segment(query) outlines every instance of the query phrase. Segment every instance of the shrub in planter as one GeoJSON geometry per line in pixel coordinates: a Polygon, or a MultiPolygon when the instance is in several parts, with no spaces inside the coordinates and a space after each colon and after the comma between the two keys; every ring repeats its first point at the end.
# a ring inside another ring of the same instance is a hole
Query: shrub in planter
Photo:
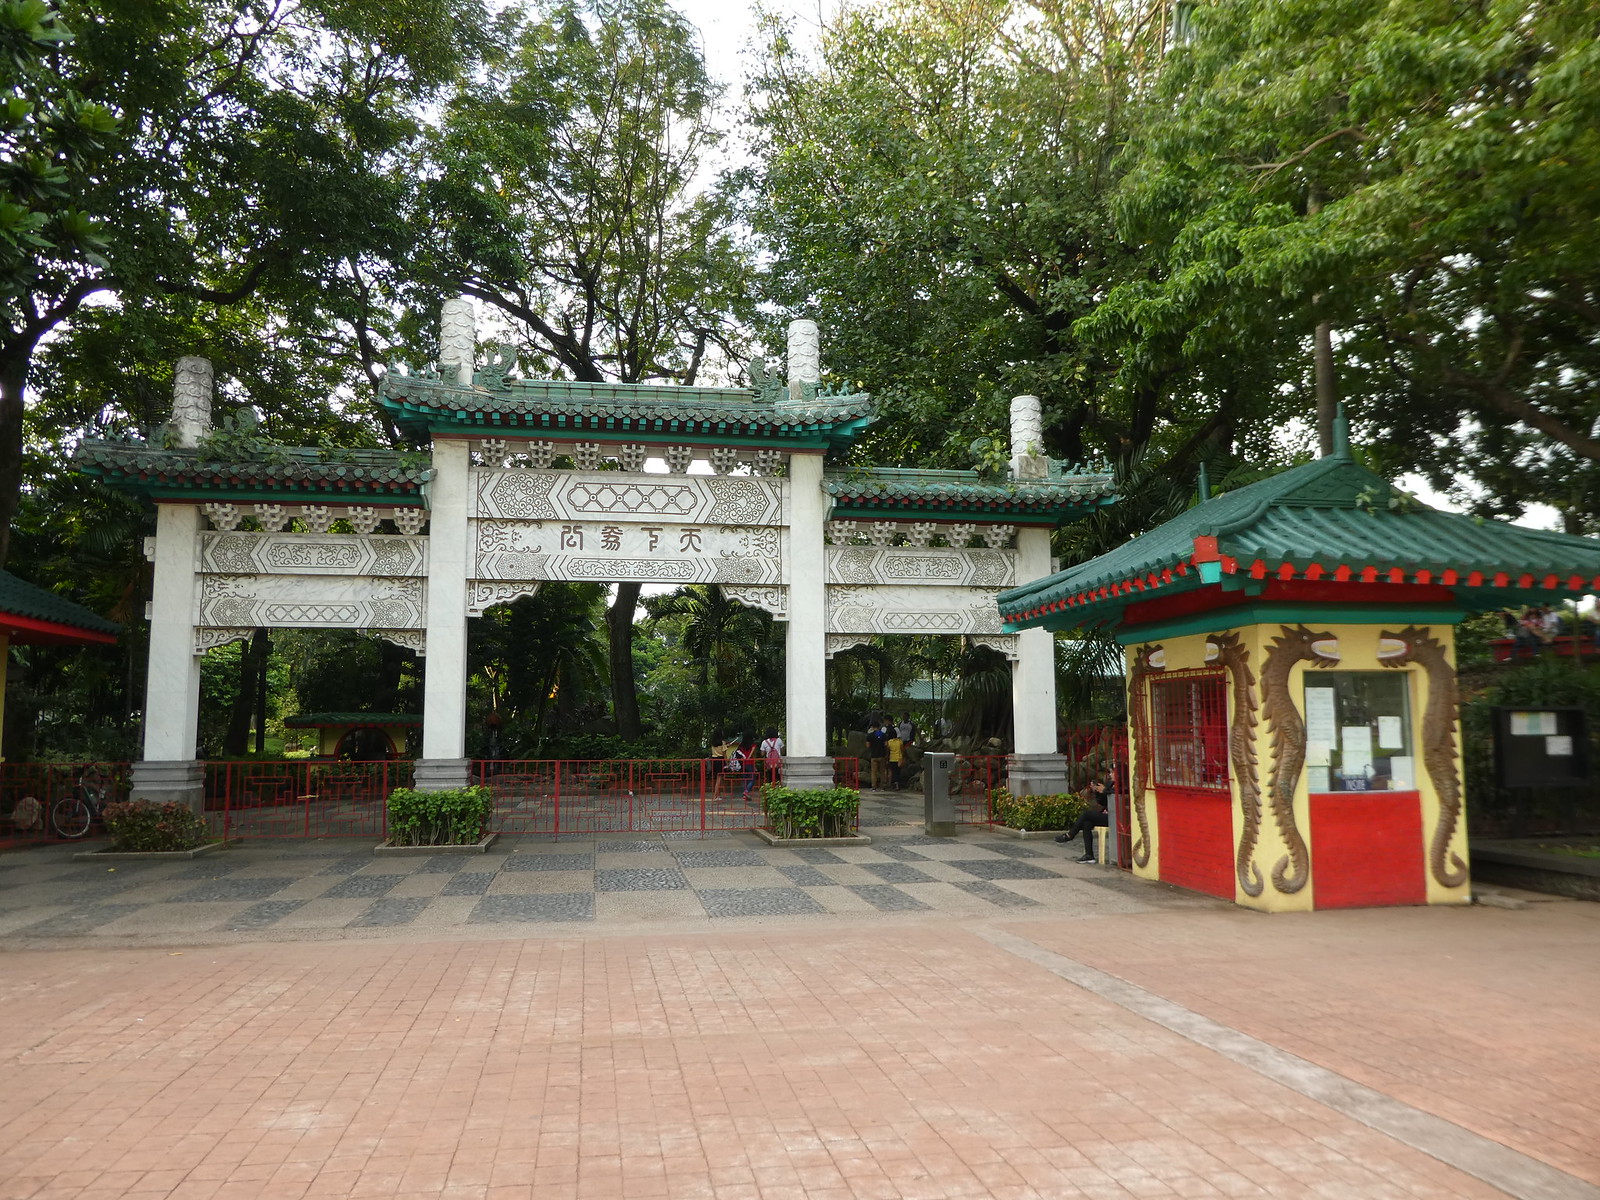
{"type": "Polygon", "coordinates": [[[828,789],[802,790],[769,783],[762,788],[763,807],[773,834],[784,839],[848,837],[855,834],[858,821],[860,794],[854,789],[839,787],[828,789]]]}
{"type": "Polygon", "coordinates": [[[1086,810],[1087,802],[1081,796],[1069,793],[1046,795],[1015,796],[1003,787],[991,791],[990,800],[991,820],[995,823],[1010,828],[1022,830],[1066,830],[1086,810]]]}
{"type": "Polygon", "coordinates": [[[388,827],[390,844],[398,846],[469,845],[483,839],[492,805],[491,791],[481,785],[440,791],[419,791],[404,788],[392,790],[388,802],[388,827]]]}
{"type": "Polygon", "coordinates": [[[206,841],[207,830],[203,819],[184,804],[169,801],[160,803],[146,800],[107,803],[101,816],[113,840],[111,850],[119,853],[187,851],[201,845],[206,841]]]}

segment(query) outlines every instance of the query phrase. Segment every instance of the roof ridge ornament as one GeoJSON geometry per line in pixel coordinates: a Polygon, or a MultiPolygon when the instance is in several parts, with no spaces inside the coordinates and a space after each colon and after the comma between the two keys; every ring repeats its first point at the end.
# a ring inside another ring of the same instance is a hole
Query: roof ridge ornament
{"type": "Polygon", "coordinates": [[[511,386],[510,376],[516,369],[519,357],[519,349],[515,344],[497,341],[485,342],[487,361],[473,373],[472,384],[496,391],[508,391],[511,386]]]}
{"type": "Polygon", "coordinates": [[[1350,439],[1350,430],[1349,421],[1342,401],[1336,405],[1331,434],[1332,450],[1326,457],[1334,460],[1353,461],[1350,439]]]}

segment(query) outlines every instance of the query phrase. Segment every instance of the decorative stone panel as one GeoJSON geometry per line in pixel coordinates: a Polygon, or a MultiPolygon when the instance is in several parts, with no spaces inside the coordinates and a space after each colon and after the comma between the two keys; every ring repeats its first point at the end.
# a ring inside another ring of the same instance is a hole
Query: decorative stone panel
{"type": "Polygon", "coordinates": [[[1016,586],[1016,553],[1010,550],[970,549],[927,547],[890,547],[851,545],[834,545],[826,548],[828,583],[859,585],[960,585],[996,589],[1016,586]]]}
{"type": "Polygon", "coordinates": [[[639,524],[613,520],[513,521],[479,519],[473,522],[474,538],[471,577],[476,580],[549,580],[650,581],[668,583],[714,582],[777,584],[783,579],[780,529],[760,526],[692,525],[679,523],[639,524]]]}
{"type": "Polygon", "coordinates": [[[903,587],[882,585],[839,586],[830,584],[827,588],[827,634],[877,634],[900,633],[935,634],[1001,634],[1001,624],[995,597],[1001,589],[942,586],[903,587]]]}
{"type": "Polygon", "coordinates": [[[201,577],[195,625],[203,629],[280,628],[419,629],[426,627],[425,580],[418,579],[304,575],[208,575],[201,577]]]}
{"type": "Polygon", "coordinates": [[[237,575],[263,574],[409,577],[426,575],[428,543],[426,537],[391,535],[317,535],[273,534],[240,531],[224,533],[204,531],[200,536],[200,569],[203,573],[237,575]]]}
{"type": "Polygon", "coordinates": [[[616,521],[649,523],[669,521],[692,525],[782,525],[784,518],[784,480],[762,478],[643,475],[624,472],[568,472],[476,469],[472,492],[474,517],[564,521],[606,517],[616,521]]]}

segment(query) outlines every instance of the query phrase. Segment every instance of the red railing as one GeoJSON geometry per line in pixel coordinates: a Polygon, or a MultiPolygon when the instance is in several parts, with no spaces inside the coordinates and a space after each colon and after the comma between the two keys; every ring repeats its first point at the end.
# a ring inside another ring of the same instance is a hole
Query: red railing
{"type": "Polygon", "coordinates": [[[128,798],[129,763],[78,762],[70,763],[0,763],[0,848],[31,845],[67,839],[82,829],[86,832],[99,832],[98,808],[103,804],[128,798]],[[86,830],[78,815],[77,801],[90,803],[92,820],[86,830]]]}
{"type": "Polygon", "coordinates": [[[1546,653],[1556,656],[1585,658],[1600,656],[1600,633],[1586,633],[1581,635],[1561,634],[1548,641],[1534,635],[1517,638],[1492,639],[1489,643],[1495,662],[1532,660],[1546,653]]]}
{"type": "Polygon", "coordinates": [[[860,759],[852,756],[838,756],[833,758],[833,775],[835,787],[844,787],[859,790],[861,783],[860,759]]]}
{"type": "Polygon", "coordinates": [[[414,766],[408,759],[359,762],[303,760],[255,760],[235,762],[206,762],[204,768],[206,818],[212,833],[223,837],[288,838],[386,837],[387,796],[395,788],[411,786],[414,766]]]}
{"type": "Polygon", "coordinates": [[[951,765],[950,792],[954,804],[956,823],[961,824],[987,824],[990,820],[990,795],[993,790],[1006,785],[1008,776],[1008,758],[1004,755],[957,755],[951,765]]]}

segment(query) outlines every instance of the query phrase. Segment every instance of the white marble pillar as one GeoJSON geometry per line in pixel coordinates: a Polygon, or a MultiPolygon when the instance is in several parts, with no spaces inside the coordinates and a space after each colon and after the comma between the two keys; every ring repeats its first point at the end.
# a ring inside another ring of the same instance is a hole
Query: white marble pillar
{"type": "MultiPolygon", "coordinates": [[[[1027,629],[1018,635],[1018,659],[1013,668],[1014,752],[1008,763],[1008,786],[1014,794],[1055,794],[1066,789],[1066,767],[1064,757],[1058,751],[1054,636],[1049,630],[1027,629]]],[[[1017,532],[1017,583],[1019,587],[1050,574],[1051,545],[1049,528],[1023,526],[1017,532]]]]}
{"type": "Polygon", "coordinates": [[[201,515],[198,506],[190,504],[158,504],[154,546],[154,573],[144,714],[143,761],[132,765],[131,798],[186,803],[198,813],[203,811],[203,770],[196,758],[198,726],[200,660],[195,647],[196,582],[201,515]]]}
{"type": "Polygon", "coordinates": [[[824,788],[833,786],[833,764],[827,752],[826,679],[826,606],[824,530],[828,498],[821,488],[824,462],[822,454],[793,453],[789,459],[788,599],[786,654],[786,782],[793,787],[824,788]]]}
{"type": "Polygon", "coordinates": [[[790,400],[798,402],[804,400],[804,383],[820,383],[821,374],[819,330],[816,322],[806,319],[798,319],[790,322],[788,328],[786,365],[790,400]]]}
{"type": "Polygon", "coordinates": [[[475,313],[471,301],[458,298],[444,301],[441,308],[439,363],[441,373],[447,377],[452,370],[460,387],[471,387],[476,354],[475,313]]]}
{"type": "Polygon", "coordinates": [[[445,790],[467,785],[469,768],[464,742],[467,666],[468,501],[470,481],[469,442],[459,439],[437,439],[433,444],[433,477],[427,488],[429,512],[429,548],[422,744],[422,758],[417,761],[415,779],[418,790],[445,790]]]}

